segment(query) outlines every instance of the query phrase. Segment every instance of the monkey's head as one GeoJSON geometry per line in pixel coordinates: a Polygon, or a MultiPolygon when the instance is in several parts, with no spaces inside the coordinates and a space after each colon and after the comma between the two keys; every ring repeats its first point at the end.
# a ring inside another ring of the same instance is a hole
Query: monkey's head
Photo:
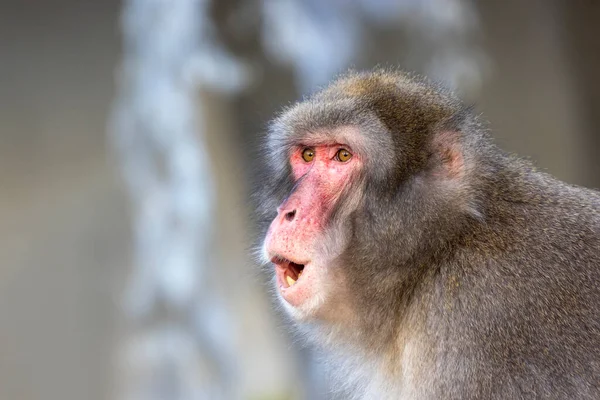
{"type": "Polygon", "coordinates": [[[368,314],[368,307],[356,306],[365,303],[394,305],[422,270],[419,257],[431,248],[442,246],[445,238],[460,231],[461,223],[478,214],[476,198],[467,179],[476,151],[466,151],[474,146],[463,135],[468,114],[458,100],[446,92],[415,78],[400,73],[376,72],[365,74],[353,74],[343,77],[324,90],[285,110],[270,126],[265,147],[266,173],[260,183],[263,196],[260,201],[265,233],[261,251],[263,260],[271,266],[277,290],[282,303],[293,317],[302,320],[346,321],[369,316],[357,314],[359,309],[368,314]],[[371,301],[381,296],[384,301],[371,301]]]}

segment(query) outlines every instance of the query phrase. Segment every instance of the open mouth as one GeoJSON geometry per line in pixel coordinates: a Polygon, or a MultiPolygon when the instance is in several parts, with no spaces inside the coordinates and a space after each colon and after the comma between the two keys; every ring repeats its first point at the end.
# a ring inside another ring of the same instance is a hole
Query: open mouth
{"type": "Polygon", "coordinates": [[[280,256],[275,256],[271,261],[275,266],[278,283],[280,288],[287,289],[295,285],[300,278],[302,274],[305,267],[305,264],[296,263],[288,259],[284,258],[280,256]]]}

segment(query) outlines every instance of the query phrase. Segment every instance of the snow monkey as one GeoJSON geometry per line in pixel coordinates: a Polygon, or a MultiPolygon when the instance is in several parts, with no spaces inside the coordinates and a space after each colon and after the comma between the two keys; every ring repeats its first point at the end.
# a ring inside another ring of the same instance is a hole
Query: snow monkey
{"type": "Polygon", "coordinates": [[[448,91],[421,78],[399,72],[348,73],[323,90],[284,110],[270,125],[262,150],[265,173],[261,177],[258,209],[262,232],[261,256],[271,272],[280,303],[302,335],[325,352],[341,399],[459,399],[600,399],[600,192],[561,182],[522,159],[501,150],[492,141],[476,114],[448,91]]]}

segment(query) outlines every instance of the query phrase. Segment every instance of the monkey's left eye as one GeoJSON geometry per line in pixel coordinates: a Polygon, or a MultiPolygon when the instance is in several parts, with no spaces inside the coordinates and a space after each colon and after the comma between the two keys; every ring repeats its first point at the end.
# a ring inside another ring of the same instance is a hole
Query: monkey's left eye
{"type": "Polygon", "coordinates": [[[349,160],[352,156],[352,152],[351,154],[348,150],[341,148],[336,154],[335,159],[341,162],[345,162],[349,160]]]}

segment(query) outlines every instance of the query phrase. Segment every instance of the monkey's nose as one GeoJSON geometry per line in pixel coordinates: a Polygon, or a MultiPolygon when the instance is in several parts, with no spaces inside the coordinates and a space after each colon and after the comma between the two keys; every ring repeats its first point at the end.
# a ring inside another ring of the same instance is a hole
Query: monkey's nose
{"type": "Polygon", "coordinates": [[[291,211],[285,213],[284,217],[286,221],[291,222],[293,221],[296,215],[296,211],[295,209],[291,211]]]}
{"type": "Polygon", "coordinates": [[[277,209],[277,215],[278,213],[277,219],[281,222],[279,223],[293,222],[297,215],[298,208],[293,205],[289,204],[281,204],[277,209]]]}

